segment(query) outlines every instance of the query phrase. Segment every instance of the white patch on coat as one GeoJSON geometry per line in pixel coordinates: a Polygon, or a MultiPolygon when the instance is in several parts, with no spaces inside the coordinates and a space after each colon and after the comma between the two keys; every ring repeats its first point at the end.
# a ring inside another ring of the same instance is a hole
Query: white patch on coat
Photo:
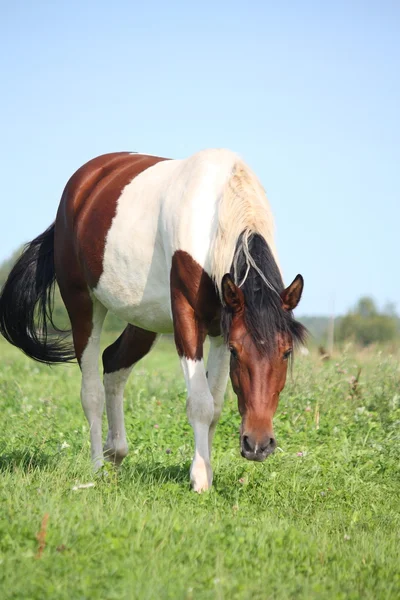
{"type": "Polygon", "coordinates": [[[117,210],[106,238],[103,262],[103,272],[94,291],[97,298],[123,320],[149,330],[160,332],[173,332],[170,304],[169,279],[169,270],[164,253],[160,232],[159,218],[162,187],[159,182],[166,183],[166,176],[171,170],[170,162],[166,161],[159,163],[143,172],[125,187],[117,203],[117,210]]]}

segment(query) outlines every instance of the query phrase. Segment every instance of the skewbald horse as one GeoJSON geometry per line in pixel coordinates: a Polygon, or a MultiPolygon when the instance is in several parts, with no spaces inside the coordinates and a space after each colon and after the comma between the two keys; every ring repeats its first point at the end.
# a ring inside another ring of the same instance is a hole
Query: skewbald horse
{"type": "Polygon", "coordinates": [[[295,344],[304,340],[306,329],[293,318],[292,310],[298,305],[303,289],[303,278],[299,275],[284,289],[273,238],[273,219],[266,195],[255,175],[238,156],[227,150],[204,150],[183,161],[124,152],[108,154],[89,161],[72,176],[65,187],[54,224],[27,246],[11,272],[0,296],[0,331],[5,338],[35,360],[50,364],[72,361],[76,356],[82,372],[81,400],[90,428],[92,462],[97,470],[107,460],[119,465],[128,452],[123,413],[123,391],[133,365],[149,352],[158,334],[173,332],[187,387],[187,415],[194,432],[195,450],[190,475],[193,489],[199,493],[212,485],[210,458],[214,430],[219,419],[229,373],[241,416],[240,445],[243,458],[262,462],[276,447],[272,421],[286,379],[288,360],[295,344]],[[128,323],[121,336],[103,352],[104,379],[102,383],[98,369],[101,329],[108,310],[128,323]],[[52,321],[52,295],[56,280],[72,326],[73,349],[52,321]],[[108,421],[108,435],[102,447],[102,417],[105,402],[108,421]],[[207,369],[203,360],[203,345],[207,335],[211,338],[207,369]]]}

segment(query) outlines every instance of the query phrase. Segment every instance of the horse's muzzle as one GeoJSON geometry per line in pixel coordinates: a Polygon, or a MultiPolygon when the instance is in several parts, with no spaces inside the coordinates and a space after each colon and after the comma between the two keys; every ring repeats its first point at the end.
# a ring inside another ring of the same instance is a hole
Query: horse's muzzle
{"type": "Polygon", "coordinates": [[[269,435],[265,436],[262,440],[258,440],[250,434],[243,434],[241,437],[241,455],[248,460],[263,462],[269,455],[273,453],[276,447],[276,440],[269,435]]]}

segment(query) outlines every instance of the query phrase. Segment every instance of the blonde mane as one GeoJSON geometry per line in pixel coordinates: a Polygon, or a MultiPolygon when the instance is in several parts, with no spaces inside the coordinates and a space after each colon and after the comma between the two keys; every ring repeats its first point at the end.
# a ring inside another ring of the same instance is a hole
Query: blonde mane
{"type": "MultiPolygon", "coordinates": [[[[249,237],[253,234],[258,234],[263,237],[268,244],[275,259],[278,264],[276,249],[274,242],[274,222],[269,203],[264,190],[255,174],[239,159],[235,163],[230,177],[226,183],[219,205],[218,214],[218,224],[213,246],[212,259],[212,275],[221,298],[221,284],[223,276],[230,271],[233,264],[235,283],[242,286],[246,278],[251,265],[255,268],[248,249],[249,237]],[[235,251],[238,240],[242,232],[244,232],[241,242],[241,247],[247,257],[248,270],[243,281],[237,281],[237,275],[235,265],[235,251]]],[[[265,276],[260,273],[265,282],[265,276]]]]}

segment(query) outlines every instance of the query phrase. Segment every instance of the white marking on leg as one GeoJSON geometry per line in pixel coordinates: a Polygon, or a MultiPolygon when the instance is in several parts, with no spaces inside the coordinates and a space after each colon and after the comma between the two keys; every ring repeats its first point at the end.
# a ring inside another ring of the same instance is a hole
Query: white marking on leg
{"type": "Polygon", "coordinates": [[[216,426],[220,417],[223,405],[226,388],[229,375],[229,371],[230,353],[224,342],[223,337],[210,337],[210,349],[207,363],[208,383],[214,402],[214,415],[209,430],[208,440],[209,448],[209,454],[211,459],[212,444],[216,426]]]}
{"type": "Polygon", "coordinates": [[[100,338],[102,326],[107,312],[107,309],[95,300],[93,306],[93,322],[92,331],[85,349],[82,354],[80,364],[82,373],[81,400],[84,411],[90,427],[91,455],[93,465],[96,470],[102,466],[103,462],[102,435],[102,418],[104,407],[104,388],[100,377],[98,363],[100,351],[100,338]]]}
{"type": "Polygon", "coordinates": [[[119,465],[128,453],[128,448],[124,420],[123,395],[126,383],[133,366],[128,368],[124,368],[112,373],[105,373],[104,378],[104,384],[106,396],[106,408],[108,423],[108,433],[104,448],[104,454],[106,459],[119,465]]]}
{"type": "Polygon", "coordinates": [[[188,392],[187,405],[187,414],[189,422],[193,428],[195,441],[195,452],[190,472],[190,476],[193,489],[197,492],[201,492],[210,488],[212,484],[212,471],[210,463],[208,440],[209,429],[213,419],[214,411],[214,402],[209,389],[203,360],[196,361],[182,357],[181,362],[186,382],[188,392]]]}

